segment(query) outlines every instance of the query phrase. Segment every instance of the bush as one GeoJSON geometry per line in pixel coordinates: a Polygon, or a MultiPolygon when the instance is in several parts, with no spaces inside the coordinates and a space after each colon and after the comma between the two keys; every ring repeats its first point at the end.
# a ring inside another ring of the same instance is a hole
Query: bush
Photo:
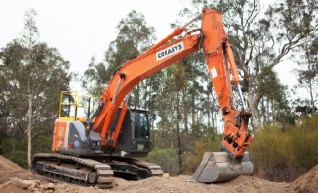
{"type": "Polygon", "coordinates": [[[221,135],[212,134],[202,139],[197,139],[192,141],[192,147],[189,152],[186,153],[184,161],[183,168],[184,173],[190,175],[194,173],[201,162],[204,154],[206,152],[211,152],[219,151],[219,149],[222,137],[221,135]]]}
{"type": "MultiPolygon", "coordinates": [[[[7,138],[1,140],[0,149],[1,154],[6,158],[16,163],[21,167],[26,168],[28,168],[27,157],[27,146],[28,146],[27,142],[27,138],[19,139],[7,138]]],[[[33,155],[37,153],[46,153],[51,152],[51,150],[52,138],[46,136],[40,135],[38,136],[32,140],[32,155],[33,155]]]]}
{"type": "Polygon", "coordinates": [[[163,171],[172,175],[176,175],[178,174],[178,170],[177,153],[176,149],[172,148],[164,148],[160,149],[158,148],[154,148],[148,155],[147,160],[148,162],[158,164],[163,170],[163,171]]]}
{"type": "Polygon", "coordinates": [[[293,151],[293,153],[291,159],[291,167],[299,169],[303,169],[307,171],[313,167],[318,164],[318,148],[317,144],[318,138],[318,116],[315,116],[311,118],[302,119],[300,125],[292,128],[290,132],[291,137],[290,146],[290,147],[293,151]]]}
{"type": "Polygon", "coordinates": [[[273,181],[289,181],[294,179],[318,164],[318,150],[317,146],[318,134],[318,114],[310,118],[305,118],[298,121],[298,126],[289,126],[283,130],[276,126],[265,126],[262,130],[255,132],[255,139],[250,148],[251,155],[254,162],[259,170],[257,174],[264,172],[265,177],[273,181]]]}
{"type": "Polygon", "coordinates": [[[254,141],[250,148],[251,155],[254,162],[257,168],[264,172],[267,178],[273,181],[282,181],[286,180],[285,172],[288,168],[290,164],[290,156],[292,149],[288,148],[289,138],[288,134],[281,131],[278,127],[274,126],[265,126],[263,129],[255,133],[254,141]]]}
{"type": "Polygon", "coordinates": [[[27,158],[27,140],[25,139],[17,140],[10,138],[6,138],[8,139],[3,140],[0,146],[1,152],[4,157],[16,163],[20,166],[24,168],[26,168],[28,167],[27,158]]]}
{"type": "Polygon", "coordinates": [[[50,153],[51,151],[52,142],[52,138],[53,137],[49,136],[40,135],[38,136],[32,140],[32,153],[33,155],[37,153],[50,153]]]}

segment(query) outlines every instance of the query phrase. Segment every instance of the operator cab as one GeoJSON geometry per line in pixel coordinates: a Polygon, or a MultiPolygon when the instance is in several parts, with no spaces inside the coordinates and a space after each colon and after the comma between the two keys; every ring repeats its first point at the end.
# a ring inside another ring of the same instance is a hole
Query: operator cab
{"type": "MultiPolygon", "coordinates": [[[[127,156],[135,156],[133,157],[145,156],[151,151],[152,147],[152,142],[151,131],[153,116],[149,116],[150,114],[149,112],[144,110],[128,109],[125,116],[120,133],[118,139],[115,151],[114,153],[127,156]]],[[[121,109],[118,109],[116,116],[112,125],[112,128],[114,128],[118,119],[121,109]]]]}

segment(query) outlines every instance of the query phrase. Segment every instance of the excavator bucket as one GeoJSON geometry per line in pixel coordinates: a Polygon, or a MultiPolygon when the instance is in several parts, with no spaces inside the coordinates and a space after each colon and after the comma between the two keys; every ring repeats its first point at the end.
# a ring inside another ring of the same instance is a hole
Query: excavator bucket
{"type": "Polygon", "coordinates": [[[241,163],[235,163],[234,165],[229,162],[229,155],[225,152],[205,152],[203,159],[196,171],[188,181],[194,181],[202,183],[207,183],[227,181],[231,180],[241,175],[250,175],[254,173],[254,166],[250,159],[249,153],[245,152],[244,156],[241,163]]]}

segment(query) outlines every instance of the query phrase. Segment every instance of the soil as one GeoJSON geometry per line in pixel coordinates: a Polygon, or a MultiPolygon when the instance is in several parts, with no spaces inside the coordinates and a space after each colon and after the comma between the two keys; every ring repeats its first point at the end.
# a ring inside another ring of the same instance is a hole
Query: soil
{"type": "Polygon", "coordinates": [[[241,176],[229,182],[224,183],[204,184],[193,182],[188,182],[189,176],[184,175],[176,177],[169,177],[165,176],[161,177],[153,177],[138,181],[128,181],[114,177],[114,182],[115,186],[111,189],[104,190],[93,187],[84,187],[60,182],[56,183],[51,183],[41,176],[33,174],[27,170],[23,169],[14,163],[0,156],[0,192],[9,193],[47,193],[51,192],[58,193],[135,193],[147,193],[151,192],[164,193],[202,193],[206,192],[217,193],[235,193],[239,192],[246,193],[285,193],[318,193],[318,165],[313,168],[306,174],[289,183],[283,182],[272,182],[252,176],[241,176]]]}

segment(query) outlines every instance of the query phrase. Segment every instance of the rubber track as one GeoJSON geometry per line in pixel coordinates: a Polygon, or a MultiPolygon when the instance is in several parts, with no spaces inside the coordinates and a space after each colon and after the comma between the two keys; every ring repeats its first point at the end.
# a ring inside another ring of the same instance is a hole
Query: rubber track
{"type": "Polygon", "coordinates": [[[39,153],[34,156],[32,162],[32,171],[44,175],[49,178],[56,180],[63,181],[85,186],[94,186],[98,187],[102,189],[113,188],[113,172],[108,164],[102,163],[91,159],[87,159],[71,156],[54,153],[39,153]],[[67,166],[70,164],[75,165],[78,167],[75,169],[67,166]],[[43,164],[43,168],[41,167],[41,171],[36,167],[40,164],[43,164]],[[63,166],[63,162],[66,166],[66,167],[63,166]],[[71,175],[76,174],[78,175],[71,175]]]}
{"type": "MultiPolygon", "coordinates": [[[[138,173],[134,174],[138,176],[138,179],[142,179],[155,176],[162,176],[163,172],[161,167],[155,164],[146,162],[141,160],[129,157],[113,156],[104,155],[106,156],[104,157],[109,157],[110,160],[112,160],[112,162],[108,164],[112,165],[116,165],[117,162],[133,166],[138,168],[138,173]]],[[[113,171],[116,172],[116,170],[113,171]]]]}
{"type": "Polygon", "coordinates": [[[154,176],[162,176],[163,174],[163,172],[161,167],[155,164],[135,159],[132,159],[131,163],[139,167],[145,168],[149,170],[151,173],[152,178],[154,176]]]}

